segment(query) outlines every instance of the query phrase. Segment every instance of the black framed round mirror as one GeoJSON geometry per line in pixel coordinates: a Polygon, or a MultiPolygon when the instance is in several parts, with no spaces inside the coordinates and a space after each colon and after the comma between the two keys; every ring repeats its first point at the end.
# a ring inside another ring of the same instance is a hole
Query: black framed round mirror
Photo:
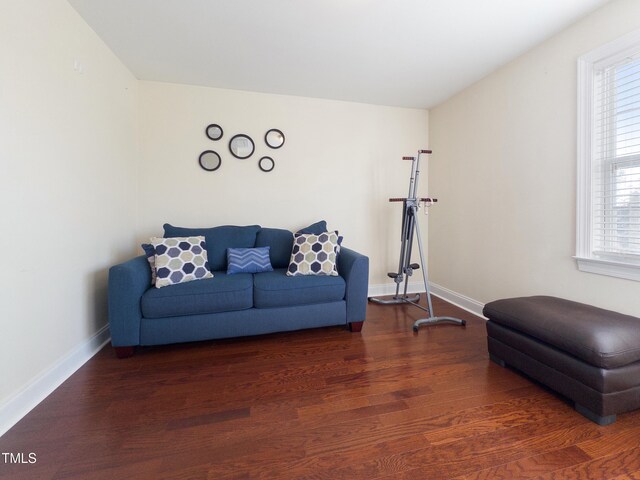
{"type": "Polygon", "coordinates": [[[214,171],[221,167],[221,159],[220,155],[216,152],[211,150],[206,150],[201,153],[199,157],[199,163],[202,168],[207,171],[214,171]]]}
{"type": "Polygon", "coordinates": [[[254,153],[255,147],[253,140],[247,135],[243,134],[239,134],[234,136],[230,140],[229,145],[229,149],[233,156],[239,159],[245,159],[250,157],[254,153]]]}
{"type": "Polygon", "coordinates": [[[285,141],[285,137],[282,131],[278,129],[271,129],[266,132],[265,137],[265,143],[271,148],[276,149],[281,148],[285,141]]]}
{"type": "Polygon", "coordinates": [[[222,127],[216,124],[211,124],[206,127],[205,132],[207,137],[212,140],[216,141],[222,138],[223,136],[223,131],[222,127]]]}
{"type": "Polygon", "coordinates": [[[269,172],[273,170],[275,166],[275,162],[274,161],[271,157],[265,156],[259,160],[258,165],[260,169],[264,172],[269,172]]]}

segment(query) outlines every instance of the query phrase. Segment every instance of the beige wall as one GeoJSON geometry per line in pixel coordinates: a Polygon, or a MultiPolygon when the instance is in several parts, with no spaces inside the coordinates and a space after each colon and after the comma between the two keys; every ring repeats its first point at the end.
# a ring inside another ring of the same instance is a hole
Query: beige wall
{"type": "Polygon", "coordinates": [[[296,230],[320,219],[326,219],[330,228],[339,230],[345,237],[344,245],[371,256],[371,284],[387,283],[386,272],[395,268],[398,253],[401,210],[398,204],[388,204],[388,197],[406,195],[410,163],[400,159],[427,146],[428,114],[427,110],[386,107],[344,102],[148,82],[140,82],[141,164],[139,241],[162,233],[162,224],[166,222],[183,226],[211,226],[227,224],[255,224],[296,230]],[[248,160],[237,160],[228,151],[228,140],[236,133],[250,134],[256,144],[256,152],[248,160]],[[197,165],[198,156],[204,149],[213,149],[222,156],[222,167],[214,172],[206,172],[197,165]],[[268,128],[279,128],[285,133],[286,142],[282,148],[273,151],[265,145],[263,138],[268,128]],[[214,143],[205,136],[204,129],[209,123],[219,123],[224,129],[224,138],[214,143]],[[275,160],[275,169],[268,174],[258,170],[258,159],[266,154],[275,160]]]}
{"type": "Polygon", "coordinates": [[[640,284],[633,281],[580,272],[571,256],[575,254],[576,165],[576,61],[580,55],[629,31],[640,27],[640,1],[620,0],[606,6],[430,111],[430,139],[434,154],[429,170],[431,194],[442,200],[430,216],[430,269],[433,282],[483,303],[502,297],[541,294],[556,295],[640,316],[640,284]]]}
{"type": "Polygon", "coordinates": [[[427,145],[428,111],[416,110],[137,81],[64,0],[26,0],[4,3],[0,23],[0,111],[0,207],[6,230],[0,241],[1,251],[13,253],[5,257],[5,272],[0,281],[0,345],[1,359],[0,405],[5,405],[94,336],[107,323],[106,288],[108,266],[140,253],[139,242],[160,233],[164,221],[180,225],[258,224],[295,229],[323,218],[345,235],[345,245],[371,255],[373,280],[386,284],[385,273],[396,261],[400,212],[386,198],[405,194],[409,164],[399,159],[427,145]],[[257,151],[250,160],[232,159],[226,143],[235,132],[250,134],[256,142],[257,151]],[[199,153],[208,147],[219,151],[224,159],[221,170],[207,174],[196,165],[199,153]],[[281,150],[269,150],[263,143],[264,132],[271,127],[283,129],[288,139],[281,150]],[[225,139],[214,144],[204,136],[204,126],[215,121],[225,128],[225,139]],[[256,167],[261,155],[270,155],[276,160],[276,169],[267,175],[256,167]]]}
{"type": "Polygon", "coordinates": [[[0,405],[95,334],[106,322],[106,279],[108,266],[129,255],[134,238],[136,195],[136,99],[137,81],[64,0],[2,1],[0,25],[0,213],[3,224],[0,246],[3,257],[0,281],[0,405]],[[83,74],[74,69],[75,59],[81,63],[83,74]]]}

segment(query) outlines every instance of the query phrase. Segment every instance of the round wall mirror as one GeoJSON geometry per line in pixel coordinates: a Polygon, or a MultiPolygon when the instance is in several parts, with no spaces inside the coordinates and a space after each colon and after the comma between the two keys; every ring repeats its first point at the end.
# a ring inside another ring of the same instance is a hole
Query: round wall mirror
{"type": "Polygon", "coordinates": [[[216,141],[222,138],[223,134],[223,128],[216,124],[211,124],[206,127],[206,136],[210,139],[216,141]]]}
{"type": "Polygon", "coordinates": [[[275,149],[279,148],[283,145],[285,141],[285,137],[282,131],[278,129],[271,129],[266,132],[265,137],[265,143],[271,148],[275,149]]]}
{"type": "Polygon", "coordinates": [[[231,138],[229,145],[229,149],[233,156],[240,159],[244,159],[248,158],[253,154],[255,147],[253,140],[248,136],[244,134],[238,134],[231,138]]]}
{"type": "Polygon", "coordinates": [[[218,169],[221,165],[221,157],[214,151],[210,150],[206,150],[200,154],[199,159],[199,163],[201,167],[205,170],[210,171],[214,171],[218,169]]]}
{"type": "Polygon", "coordinates": [[[275,166],[275,162],[274,161],[271,157],[265,156],[260,159],[258,165],[260,169],[264,172],[269,172],[273,170],[275,166]]]}

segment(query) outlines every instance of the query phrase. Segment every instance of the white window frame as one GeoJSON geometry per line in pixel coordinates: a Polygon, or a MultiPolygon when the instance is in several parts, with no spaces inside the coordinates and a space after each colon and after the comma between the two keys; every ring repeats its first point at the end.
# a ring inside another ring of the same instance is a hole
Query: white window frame
{"type": "Polygon", "coordinates": [[[640,42],[640,30],[636,30],[620,38],[595,49],[578,59],[577,120],[577,202],[576,259],[579,270],[587,272],[640,281],[640,264],[632,260],[626,261],[624,257],[607,258],[594,252],[592,239],[593,235],[591,218],[592,208],[592,154],[594,143],[593,91],[595,70],[603,64],[612,64],[624,59],[632,48],[638,49],[640,42]]]}

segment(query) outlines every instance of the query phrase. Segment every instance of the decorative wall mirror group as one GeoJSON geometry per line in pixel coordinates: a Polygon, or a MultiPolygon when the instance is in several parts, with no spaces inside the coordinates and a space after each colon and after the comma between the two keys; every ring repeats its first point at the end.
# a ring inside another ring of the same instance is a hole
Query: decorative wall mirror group
{"type": "MultiPolygon", "coordinates": [[[[250,158],[254,153],[256,147],[253,140],[249,135],[243,134],[236,134],[229,140],[228,147],[231,154],[236,158],[242,160],[250,158]]],[[[201,168],[207,171],[216,171],[221,167],[222,161],[220,154],[213,150],[204,150],[199,157],[199,163],[201,168]]],[[[285,135],[281,130],[273,128],[265,132],[264,141],[267,146],[272,149],[279,149],[285,144],[285,135]]],[[[208,138],[213,141],[218,141],[223,138],[224,132],[221,126],[217,124],[210,124],[205,128],[205,133],[208,138]]],[[[273,158],[269,156],[264,156],[259,159],[258,164],[259,169],[264,172],[271,172],[275,166],[275,162],[273,158]]]]}

